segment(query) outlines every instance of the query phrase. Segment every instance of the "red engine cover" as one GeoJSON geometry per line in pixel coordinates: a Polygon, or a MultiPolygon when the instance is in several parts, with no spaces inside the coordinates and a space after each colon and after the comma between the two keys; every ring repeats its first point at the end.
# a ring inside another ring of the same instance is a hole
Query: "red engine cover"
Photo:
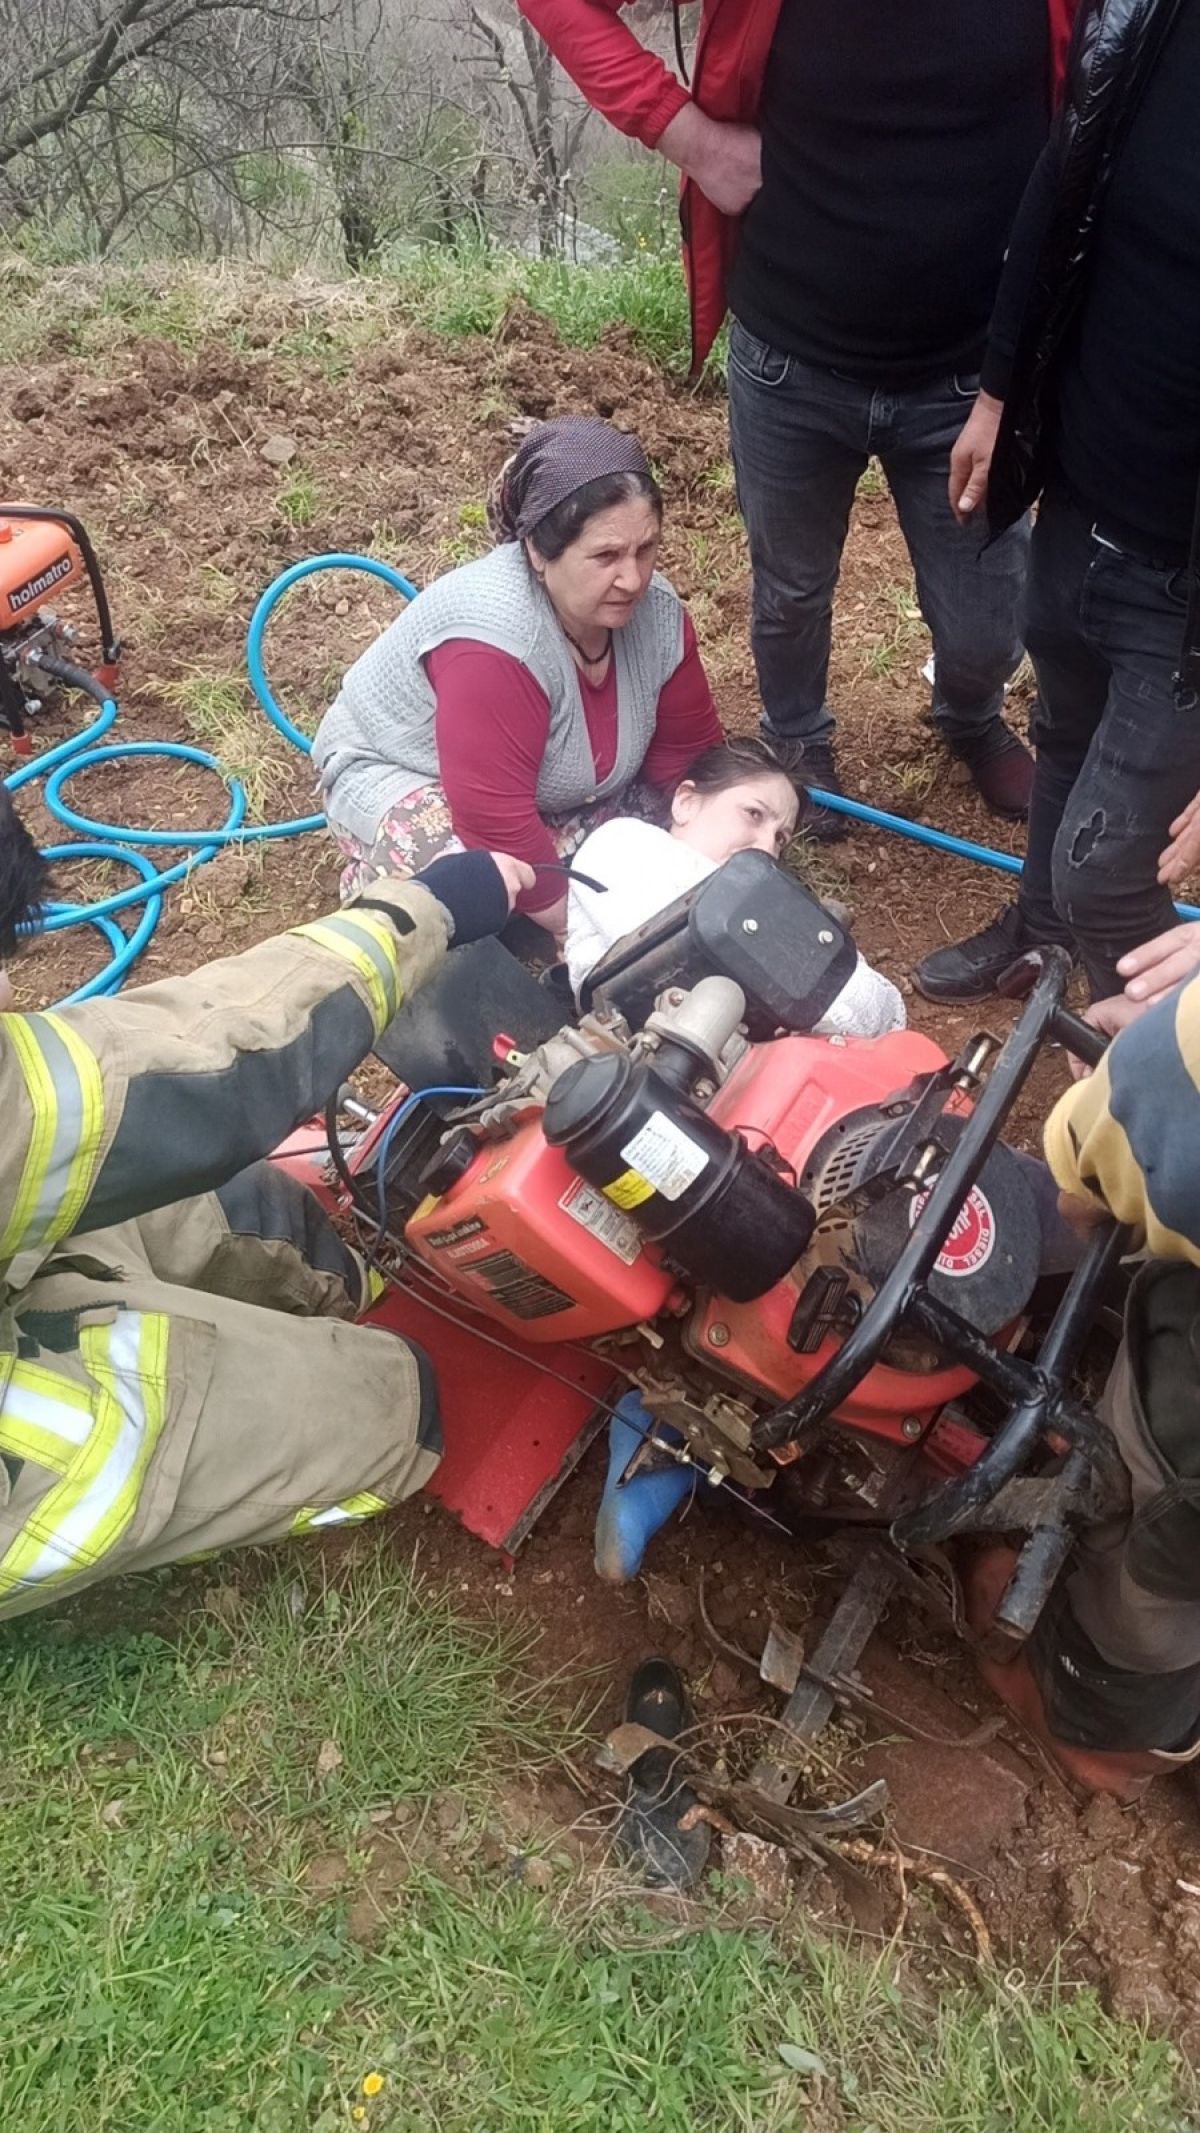
{"type": "Polygon", "coordinates": [[[569,1167],[561,1151],[548,1145],[535,1118],[508,1140],[485,1146],[466,1174],[442,1197],[419,1208],[405,1229],[409,1245],[460,1292],[475,1299],[529,1343],[588,1339],[656,1317],[677,1284],[648,1253],[632,1220],[582,1181],[569,1167]]]}

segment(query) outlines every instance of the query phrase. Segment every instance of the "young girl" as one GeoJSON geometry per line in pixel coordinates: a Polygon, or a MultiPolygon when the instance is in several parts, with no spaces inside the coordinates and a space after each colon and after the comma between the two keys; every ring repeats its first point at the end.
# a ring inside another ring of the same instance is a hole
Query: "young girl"
{"type": "MultiPolygon", "coordinates": [[[[602,894],[590,890],[576,877],[570,883],[564,956],[576,996],[585,978],[615,943],[682,895],[740,850],[757,849],[781,859],[795,834],[799,806],[796,788],[767,745],[755,738],[738,738],[710,748],[693,761],[671,796],[668,826],[661,828],[632,817],[616,817],[593,831],[572,856],[572,869],[606,885],[602,894]]],[[[817,1026],[818,1034],[875,1037],[905,1027],[906,1015],[899,991],[859,956],[856,971],[817,1026]]]]}

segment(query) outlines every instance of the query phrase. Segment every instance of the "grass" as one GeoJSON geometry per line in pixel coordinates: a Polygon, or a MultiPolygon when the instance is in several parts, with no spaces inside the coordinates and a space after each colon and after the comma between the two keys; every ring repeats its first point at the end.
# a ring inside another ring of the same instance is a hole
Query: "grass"
{"type": "Polygon", "coordinates": [[[318,505],[318,491],[312,473],[302,465],[292,470],[276,496],[276,508],[286,523],[294,529],[301,530],[311,525],[316,517],[318,505]]]}
{"type": "Polygon", "coordinates": [[[875,678],[886,678],[912,653],[923,637],[925,626],[912,584],[895,584],[884,588],[883,597],[889,611],[888,624],[884,633],[872,641],[864,659],[864,672],[875,678]]]}
{"type": "Polygon", "coordinates": [[[193,668],[176,683],[162,685],[162,696],[180,709],[197,743],[217,757],[226,775],[240,779],[246,791],[248,817],[256,822],[264,820],[273,785],[278,780],[279,762],[273,731],[250,695],[248,684],[242,676],[193,668]]]}
{"type": "MultiPolygon", "coordinates": [[[[280,317],[270,359],[275,366],[315,362],[331,379],[347,376],[356,351],[389,338],[399,325],[415,325],[450,335],[494,334],[518,302],[553,320],[568,345],[592,346],[619,321],[639,348],[671,369],[686,370],[689,350],[688,306],[681,268],[674,251],[585,266],[531,259],[495,248],[429,246],[401,251],[380,273],[336,282],[294,277],[295,301],[280,317]]],[[[254,351],[257,344],[246,339],[248,315],[258,303],[273,303],[278,284],[249,265],[229,263],[217,268],[83,266],[47,271],[12,253],[0,259],[7,301],[0,322],[0,361],[29,361],[48,348],[99,357],[141,335],[167,339],[189,353],[213,338],[254,351]]]]}
{"type": "Polygon", "coordinates": [[[609,1870],[555,1864],[552,1890],[538,1894],[486,1859],[478,1841],[501,1784],[530,1776],[579,1739],[541,1683],[527,1684],[522,1633],[466,1620],[397,1560],[385,1532],[369,1528],[332,1569],[312,1546],[132,1581],[62,1615],[36,1616],[0,1631],[0,1864],[6,1961],[0,1973],[0,2126],[30,2133],[500,2133],[959,2133],[1184,2133],[1187,2084],[1172,2049],[1112,2022],[1089,1994],[1071,1994],[1054,1978],[1030,1994],[1013,1981],[902,1987],[893,1953],[870,1961],[852,1947],[731,1928],[711,1906],[674,1923],[644,1911],[609,1870]],[[381,1817],[400,1819],[447,1786],[461,1807],[461,1833],[392,1872],[373,1945],[355,1936],[353,1902],[376,1876],[381,1817]]]}

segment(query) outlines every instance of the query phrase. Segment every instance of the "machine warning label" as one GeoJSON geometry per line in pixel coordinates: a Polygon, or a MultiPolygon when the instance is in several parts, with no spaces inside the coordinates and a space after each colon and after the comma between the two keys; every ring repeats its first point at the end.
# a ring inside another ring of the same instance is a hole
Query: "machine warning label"
{"type": "MultiPolygon", "coordinates": [[[[704,1149],[663,1112],[656,1110],[620,1152],[626,1162],[664,1198],[671,1201],[679,1200],[708,1166],[709,1158],[704,1149]]],[[[609,1198],[616,1198],[613,1188],[606,1188],[609,1198]]]]}
{"type": "Polygon", "coordinates": [[[628,1266],[633,1264],[641,1251],[642,1239],[634,1223],[583,1180],[577,1180],[559,1201],[560,1208],[628,1266]]]}
{"type": "Polygon", "coordinates": [[[496,1305],[517,1319],[534,1320],[572,1309],[576,1300],[499,1245],[480,1217],[470,1217],[440,1231],[428,1233],[427,1244],[447,1252],[462,1277],[481,1283],[496,1305]]]}
{"type": "Polygon", "coordinates": [[[604,1197],[619,1209],[630,1209],[642,1204],[654,1196],[655,1187],[637,1171],[631,1169],[625,1171],[603,1188],[604,1197]]]}
{"type": "Polygon", "coordinates": [[[431,1247],[441,1250],[448,1250],[469,1240],[486,1234],[483,1221],[478,1216],[464,1219],[448,1228],[429,1232],[427,1242],[431,1247]]]}
{"type": "Polygon", "coordinates": [[[516,1318],[527,1321],[548,1317],[572,1308],[575,1300],[506,1250],[498,1249],[481,1258],[473,1258],[463,1271],[484,1285],[498,1306],[516,1318]]]}
{"type": "Polygon", "coordinates": [[[15,614],[48,591],[72,572],[73,564],[70,556],[62,556],[42,571],[8,593],[9,612],[15,614]]]}
{"type": "MultiPolygon", "coordinates": [[[[990,1259],[996,1240],[996,1223],[991,1203],[977,1185],[959,1212],[935,1265],[935,1271],[951,1278],[964,1278],[978,1272],[990,1259]]],[[[928,1193],[915,1195],[910,1204],[909,1225],[914,1226],[929,1197],[928,1193]]]]}

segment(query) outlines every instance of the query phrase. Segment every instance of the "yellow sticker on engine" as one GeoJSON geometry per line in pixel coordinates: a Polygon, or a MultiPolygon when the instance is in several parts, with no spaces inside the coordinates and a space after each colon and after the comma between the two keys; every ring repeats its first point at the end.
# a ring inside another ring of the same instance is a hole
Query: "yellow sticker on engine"
{"type": "Polygon", "coordinates": [[[654,1195],[655,1189],[654,1185],[634,1169],[629,1169],[602,1189],[605,1198],[618,1207],[628,1210],[642,1204],[654,1195]]]}

